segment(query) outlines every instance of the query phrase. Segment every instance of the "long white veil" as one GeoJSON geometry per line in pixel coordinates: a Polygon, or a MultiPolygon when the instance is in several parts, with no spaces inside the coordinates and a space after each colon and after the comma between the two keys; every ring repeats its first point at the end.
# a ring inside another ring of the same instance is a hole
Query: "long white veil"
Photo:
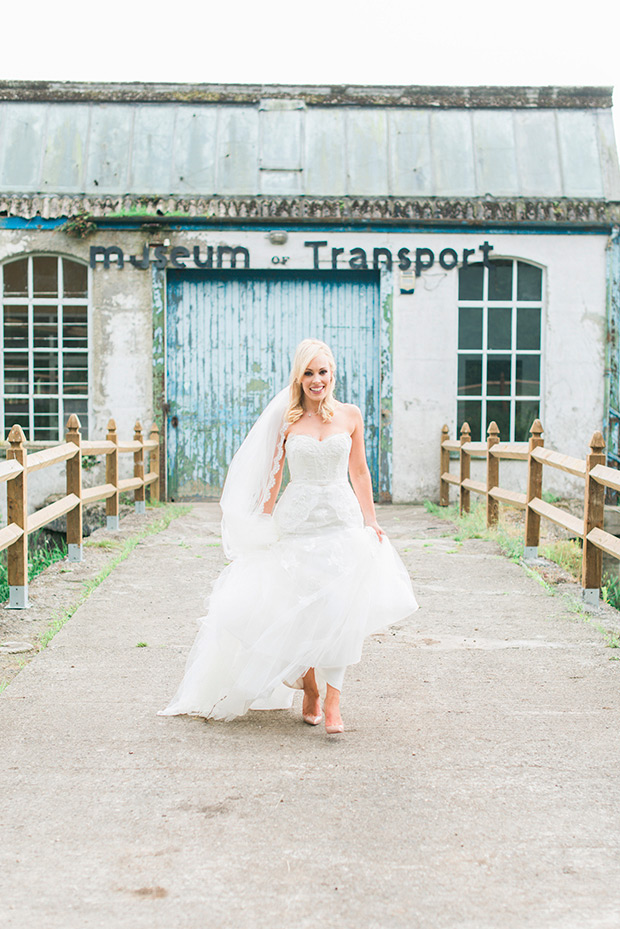
{"type": "Polygon", "coordinates": [[[284,418],[289,400],[289,387],[280,391],[271,401],[253,426],[233,458],[229,467],[220,502],[222,513],[222,536],[225,555],[232,559],[243,553],[266,546],[277,539],[276,530],[271,518],[262,514],[262,508],[268,498],[281,462],[286,424],[284,418]]]}

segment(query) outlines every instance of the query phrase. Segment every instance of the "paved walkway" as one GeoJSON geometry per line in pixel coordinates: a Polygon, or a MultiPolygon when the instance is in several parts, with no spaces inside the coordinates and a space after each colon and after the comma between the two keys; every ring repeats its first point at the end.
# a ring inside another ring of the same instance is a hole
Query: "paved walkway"
{"type": "Polygon", "coordinates": [[[362,663],[349,671],[342,703],[347,732],[336,738],[301,724],[298,710],[253,714],[229,724],[155,716],[176,688],[210,581],[222,563],[215,507],[201,504],[159,534],[146,539],[87,600],[51,644],[28,665],[0,697],[0,926],[40,929],[316,929],[599,929],[620,927],[620,664],[595,627],[484,541],[457,543],[441,535],[451,528],[417,507],[387,507],[380,516],[411,569],[421,608],[411,621],[368,642],[362,663]]]}

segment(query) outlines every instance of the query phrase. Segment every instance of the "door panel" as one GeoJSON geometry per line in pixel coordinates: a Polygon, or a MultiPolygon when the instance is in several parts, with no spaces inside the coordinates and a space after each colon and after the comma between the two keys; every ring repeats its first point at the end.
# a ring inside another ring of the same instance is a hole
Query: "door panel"
{"type": "Polygon", "coordinates": [[[167,306],[168,490],[172,499],[219,497],[229,462],[247,432],[273,395],[286,385],[294,349],[300,340],[309,336],[324,340],[333,350],[337,366],[335,397],[360,406],[366,425],[367,454],[376,493],[379,479],[380,377],[380,347],[379,276],[373,273],[278,271],[169,272],[167,306]]]}

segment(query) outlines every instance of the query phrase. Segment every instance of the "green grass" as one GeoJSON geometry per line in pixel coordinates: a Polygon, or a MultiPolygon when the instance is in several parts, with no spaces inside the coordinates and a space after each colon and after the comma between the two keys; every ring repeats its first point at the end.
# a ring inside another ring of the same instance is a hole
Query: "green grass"
{"type": "MultiPolygon", "coordinates": [[[[40,531],[31,534],[28,539],[28,580],[30,581],[52,564],[64,559],[67,554],[67,546],[63,540],[58,543],[49,541],[40,531]]],[[[9,590],[6,552],[3,552],[0,558],[0,602],[4,602],[9,599],[9,590]]]]}
{"type": "Polygon", "coordinates": [[[41,649],[44,649],[88,597],[112,572],[116,566],[126,559],[136,546],[146,538],[162,531],[175,519],[185,514],[191,510],[191,505],[173,505],[167,506],[167,512],[159,519],[143,529],[140,533],[123,543],[119,551],[104,567],[97,576],[84,584],[82,593],[74,604],[55,617],[43,634],[39,643],[41,649]]]}
{"type": "Polygon", "coordinates": [[[539,551],[540,555],[550,561],[554,562],[578,580],[581,578],[582,564],[582,547],[574,540],[563,539],[544,545],[540,546],[539,551]]]}
{"type": "Polygon", "coordinates": [[[426,511],[440,518],[454,523],[457,528],[456,533],[450,535],[457,543],[469,539],[478,539],[491,540],[497,542],[503,554],[517,562],[522,557],[524,548],[523,539],[502,518],[502,510],[500,516],[497,527],[488,529],[486,525],[486,506],[478,501],[473,504],[469,513],[459,514],[458,505],[451,505],[447,507],[441,507],[427,500],[424,504],[426,511]]]}
{"type": "Polygon", "coordinates": [[[605,573],[602,579],[601,593],[603,601],[619,611],[620,609],[620,579],[618,576],[605,573]]]}

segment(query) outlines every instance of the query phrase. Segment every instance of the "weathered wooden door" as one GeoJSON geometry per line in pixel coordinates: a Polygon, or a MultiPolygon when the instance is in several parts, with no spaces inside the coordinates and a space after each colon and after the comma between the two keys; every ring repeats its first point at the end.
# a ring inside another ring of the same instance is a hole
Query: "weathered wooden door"
{"type": "Polygon", "coordinates": [[[337,363],[336,398],[359,405],[365,420],[367,452],[375,490],[378,486],[380,425],[380,352],[379,275],[350,272],[227,271],[221,272],[170,272],[167,291],[167,398],[169,409],[167,430],[168,494],[173,499],[219,497],[229,462],[249,429],[272,396],[286,384],[296,343],[307,336],[322,339],[332,347],[337,363]]]}

